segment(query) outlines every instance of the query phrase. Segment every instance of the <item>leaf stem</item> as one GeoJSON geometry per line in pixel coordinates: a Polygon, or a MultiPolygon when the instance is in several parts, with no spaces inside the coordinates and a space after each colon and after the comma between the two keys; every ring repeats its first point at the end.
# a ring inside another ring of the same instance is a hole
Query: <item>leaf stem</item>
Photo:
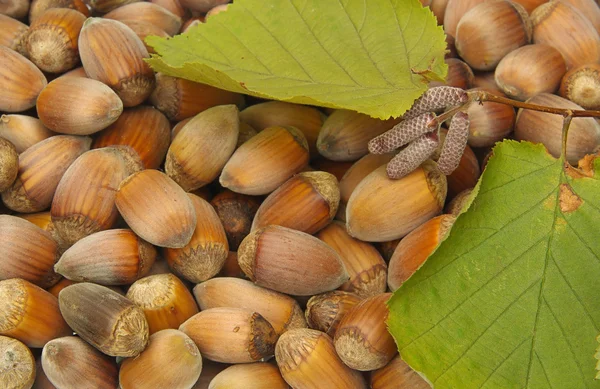
{"type": "Polygon", "coordinates": [[[573,116],[572,115],[568,115],[563,118],[562,136],[562,144],[561,157],[563,161],[567,162],[566,154],[567,148],[567,139],[570,126],[573,116]]]}

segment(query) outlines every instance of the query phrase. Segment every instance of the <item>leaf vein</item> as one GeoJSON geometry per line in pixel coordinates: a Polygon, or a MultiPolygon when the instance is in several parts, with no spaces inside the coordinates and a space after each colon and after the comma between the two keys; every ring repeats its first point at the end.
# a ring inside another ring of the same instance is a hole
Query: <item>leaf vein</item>
{"type": "MultiPolygon", "coordinates": [[[[538,283],[540,279],[536,279],[507,306],[503,310],[500,314],[495,317],[493,322],[489,326],[485,327],[477,337],[473,340],[468,348],[462,352],[452,364],[446,368],[443,372],[434,382],[437,382],[442,376],[453,368],[466,354],[468,352],[476,345],[480,338],[484,336],[487,332],[497,321],[501,317],[522,297],[538,283]]],[[[482,288],[481,288],[468,297],[471,298],[475,294],[482,288]]],[[[502,273],[503,269],[500,273],[502,273]]]]}
{"type": "MultiPolygon", "coordinates": [[[[511,267],[511,265],[532,249],[534,247],[543,240],[543,237],[534,243],[526,250],[501,269],[488,280],[484,283],[467,297],[459,304],[438,320],[437,322],[433,323],[432,327],[418,336],[409,343],[404,346],[404,348],[409,346],[416,341],[428,333],[432,330],[439,324],[451,315],[460,308],[464,304],[470,301],[471,296],[472,297],[488,285],[491,281],[495,279],[500,275],[507,269],[511,267]]],[[[532,287],[530,285],[523,293],[528,290],[532,287]]],[[[508,306],[510,307],[517,299],[508,306]]],[[[536,280],[533,284],[535,284],[536,280]]]]}

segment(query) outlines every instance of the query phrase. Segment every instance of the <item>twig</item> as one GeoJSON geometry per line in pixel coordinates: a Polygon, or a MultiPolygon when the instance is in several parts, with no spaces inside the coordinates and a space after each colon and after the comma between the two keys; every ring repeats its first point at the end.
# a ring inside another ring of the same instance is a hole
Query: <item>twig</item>
{"type": "Polygon", "coordinates": [[[481,103],[486,102],[494,102],[512,106],[518,108],[526,109],[548,113],[560,115],[564,117],[570,116],[573,117],[600,117],[600,111],[592,110],[574,110],[561,108],[557,108],[521,102],[519,101],[495,95],[486,91],[477,90],[467,92],[469,96],[470,101],[473,101],[481,103]]]}

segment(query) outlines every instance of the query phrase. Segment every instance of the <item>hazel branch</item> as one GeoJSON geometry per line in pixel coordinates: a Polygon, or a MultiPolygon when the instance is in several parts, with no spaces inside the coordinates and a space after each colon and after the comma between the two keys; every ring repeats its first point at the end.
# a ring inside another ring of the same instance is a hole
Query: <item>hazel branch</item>
{"type": "Polygon", "coordinates": [[[577,117],[600,117],[600,111],[592,110],[575,110],[550,107],[527,103],[495,95],[486,91],[478,90],[467,92],[470,101],[482,103],[485,102],[494,102],[512,106],[517,108],[521,108],[531,110],[560,115],[564,117],[570,116],[574,118],[577,117]]]}

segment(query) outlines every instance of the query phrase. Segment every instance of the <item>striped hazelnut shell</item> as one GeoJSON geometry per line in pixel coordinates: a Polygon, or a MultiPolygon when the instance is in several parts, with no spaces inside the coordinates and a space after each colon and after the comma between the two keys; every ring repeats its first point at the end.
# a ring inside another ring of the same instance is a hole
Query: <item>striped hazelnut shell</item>
{"type": "Polygon", "coordinates": [[[58,245],[49,232],[45,231],[27,220],[12,215],[0,215],[0,250],[3,259],[0,265],[0,279],[20,278],[33,283],[43,288],[47,288],[57,283],[60,278],[53,268],[59,257],[58,245]]]}
{"type": "Polygon", "coordinates": [[[231,105],[216,106],[199,113],[184,126],[173,140],[167,153],[165,165],[165,172],[186,191],[194,190],[206,185],[217,178],[234,151],[237,143],[239,128],[239,119],[237,106],[231,105]]]}
{"type": "Polygon", "coordinates": [[[323,125],[326,116],[316,108],[287,102],[277,101],[270,101],[253,105],[240,112],[240,119],[259,132],[269,127],[277,126],[290,127],[295,127],[303,134],[306,139],[311,158],[315,158],[319,155],[316,145],[319,133],[323,125]]]}
{"type": "Polygon", "coordinates": [[[296,173],[300,172],[307,164],[309,159],[308,146],[306,139],[302,133],[296,127],[270,127],[261,131],[239,147],[226,163],[218,180],[222,186],[236,192],[251,195],[264,195],[273,191],[296,173]]]}
{"type": "Polygon", "coordinates": [[[374,242],[383,242],[403,237],[419,225],[440,213],[443,208],[447,192],[447,183],[446,176],[442,174],[432,161],[427,161],[416,170],[399,180],[393,180],[388,177],[386,171],[386,166],[382,166],[376,169],[361,181],[352,194],[347,204],[346,213],[347,230],[350,235],[360,240],[374,242]]]}
{"type": "Polygon", "coordinates": [[[242,308],[249,309],[262,315],[271,324],[278,336],[289,329],[306,327],[303,313],[297,301],[286,295],[256,285],[249,281],[237,278],[227,277],[217,277],[198,284],[193,291],[195,297],[201,310],[222,307],[242,308]]]}
{"type": "Polygon", "coordinates": [[[393,119],[383,120],[374,118],[364,114],[348,110],[336,110],[326,119],[319,133],[317,143],[317,148],[320,154],[329,160],[340,161],[354,161],[368,154],[368,141],[390,129],[399,123],[400,119],[393,119]]]}
{"type": "Polygon", "coordinates": [[[25,56],[26,56],[25,38],[26,38],[29,27],[18,20],[6,15],[0,13],[0,46],[5,46],[25,56]]]}
{"type": "Polygon", "coordinates": [[[110,230],[97,232],[80,240],[63,253],[60,259],[55,266],[55,271],[71,280],[79,282],[92,282],[103,285],[128,285],[143,277],[147,274],[155,260],[157,253],[155,248],[135,235],[130,229],[112,229],[110,230]]]}
{"type": "Polygon", "coordinates": [[[51,82],[42,90],[37,101],[37,113],[43,124],[51,130],[60,133],[74,135],[88,135],[100,131],[116,121],[123,111],[123,105],[116,93],[103,83],[89,78],[71,77],[59,77],[51,82]],[[76,105],[79,109],[71,109],[76,105]]]}
{"type": "Polygon", "coordinates": [[[150,97],[150,102],[158,109],[162,112],[172,121],[180,121],[187,118],[192,117],[209,108],[220,105],[234,104],[243,109],[244,101],[243,95],[216,88],[212,86],[180,78],[169,76],[161,73],[157,73],[156,78],[156,87],[150,97]]]}
{"type": "Polygon", "coordinates": [[[45,127],[39,119],[30,116],[17,114],[8,114],[0,116],[0,137],[4,138],[14,144],[19,154],[35,144],[56,134],[45,127]]]}
{"type": "Polygon", "coordinates": [[[35,106],[38,96],[47,84],[46,77],[31,61],[15,51],[5,46],[0,46],[0,77],[3,81],[2,86],[3,91],[0,95],[0,112],[13,113],[22,112],[35,106]]]}
{"type": "Polygon", "coordinates": [[[391,291],[397,290],[425,261],[445,237],[454,223],[455,217],[456,216],[445,214],[433,218],[418,227],[402,239],[396,248],[389,262],[387,283],[391,291]]]}
{"type": "Polygon", "coordinates": [[[147,99],[154,87],[155,83],[154,71],[144,61],[149,55],[143,43],[133,30],[122,23],[115,20],[94,17],[86,19],[79,37],[79,48],[81,60],[86,73],[91,78],[103,82],[114,90],[123,102],[123,106],[128,107],[138,105],[147,99]]]}
{"type": "Polygon", "coordinates": [[[148,324],[141,309],[126,298],[106,287],[95,284],[85,282],[71,285],[61,291],[58,299],[61,314],[72,329],[83,339],[106,355],[126,357],[139,355],[148,343],[148,324]]]}
{"type": "Polygon", "coordinates": [[[19,172],[15,183],[6,191],[2,193],[2,201],[12,210],[29,213],[43,211],[51,205],[54,194],[62,176],[74,160],[90,148],[91,139],[87,137],[64,135],[53,136],[35,144],[19,155],[19,172]]]}
{"type": "Polygon", "coordinates": [[[350,279],[339,287],[340,290],[351,292],[356,294],[362,298],[373,296],[385,292],[386,288],[387,267],[383,259],[377,250],[370,244],[351,237],[347,232],[345,223],[334,221],[317,233],[316,237],[320,239],[335,250],[340,256],[349,275],[350,279]]]}
{"type": "Polygon", "coordinates": [[[163,255],[172,270],[187,280],[196,283],[205,281],[215,276],[222,268],[229,252],[229,248],[226,234],[222,224],[214,208],[205,200],[193,194],[188,194],[195,210],[197,223],[193,234],[188,244],[181,248],[167,248],[163,249],[163,255]]]}
{"type": "Polygon", "coordinates": [[[142,309],[148,322],[150,334],[166,329],[175,329],[199,311],[195,300],[185,284],[177,277],[171,273],[150,275],[136,281],[129,288],[126,297],[142,309]]]}
{"type": "Polygon", "coordinates": [[[341,258],[332,248],[320,240],[306,233],[274,225],[252,231],[244,240],[238,250],[238,261],[245,274],[258,285],[264,287],[288,294],[302,296],[308,296],[336,289],[349,279],[348,274],[341,258]]]}
{"type": "Polygon", "coordinates": [[[7,190],[13,184],[16,179],[18,174],[19,160],[18,154],[14,145],[6,139],[0,137],[0,192],[7,190]]]}
{"type": "Polygon", "coordinates": [[[80,31],[86,18],[83,14],[75,10],[64,8],[53,8],[46,11],[31,23],[28,35],[26,41],[26,47],[29,59],[43,71],[51,73],[63,73],[75,67],[79,62],[78,40],[80,31]]]}
{"type": "Polygon", "coordinates": [[[44,372],[50,382],[58,388],[67,387],[75,388],[92,387],[99,389],[106,389],[115,388],[118,384],[118,367],[114,358],[108,357],[77,336],[67,336],[51,340],[45,345],[42,351],[41,362],[44,372]]]}
{"type": "Polygon", "coordinates": [[[179,248],[185,247],[190,241],[196,228],[196,213],[192,202],[184,190],[165,174],[157,170],[148,169],[133,174],[121,182],[117,192],[116,205],[120,213],[126,222],[135,233],[147,242],[160,247],[179,248]]]}
{"type": "Polygon", "coordinates": [[[354,369],[362,371],[374,370],[385,366],[398,352],[394,339],[388,331],[386,322],[389,312],[386,303],[392,294],[384,293],[364,300],[351,309],[341,320],[335,334],[334,343],[337,353],[344,363],[354,369]]]}
{"type": "Polygon", "coordinates": [[[338,290],[313,296],[308,300],[305,314],[307,322],[310,328],[321,331],[333,338],[341,320],[345,314],[362,300],[360,297],[353,293],[338,290]]]}
{"type": "Polygon", "coordinates": [[[274,353],[275,346],[278,336],[269,322],[261,315],[250,310],[237,308],[220,307],[204,310],[193,316],[180,326],[179,330],[188,335],[197,345],[203,357],[217,362],[228,363],[247,363],[254,362],[271,357],[274,353]]]}
{"type": "Polygon", "coordinates": [[[130,146],[136,151],[146,169],[158,169],[164,160],[171,141],[170,130],[170,124],[167,118],[158,110],[148,106],[137,106],[139,107],[126,108],[116,121],[105,129],[95,135],[92,148],[98,148],[116,145],[130,146]]]}
{"type": "Polygon", "coordinates": [[[273,192],[263,201],[255,215],[252,225],[252,229],[262,228],[268,225],[278,225],[313,234],[326,226],[334,217],[338,209],[340,196],[338,181],[332,174],[320,171],[300,173],[291,178],[273,192]]]}
{"type": "Polygon", "coordinates": [[[182,25],[182,21],[180,17],[174,14],[165,8],[156,4],[149,2],[135,2],[123,5],[107,13],[103,17],[107,19],[111,19],[119,21],[127,20],[142,21],[146,22],[158,27],[164,31],[169,35],[172,36],[178,33],[182,25]]]}
{"type": "Polygon", "coordinates": [[[0,282],[0,335],[8,336],[19,340],[28,346],[34,348],[41,348],[50,340],[72,334],[71,330],[61,315],[56,297],[39,287],[22,279],[15,278],[1,281],[0,282]]]}
{"type": "Polygon", "coordinates": [[[314,389],[327,388],[344,388],[367,389],[368,387],[362,375],[358,372],[351,369],[342,362],[336,353],[332,340],[327,334],[313,329],[295,329],[287,332],[282,335],[276,345],[275,358],[282,375],[287,383],[294,388],[314,389]]]}
{"type": "Polygon", "coordinates": [[[182,332],[174,329],[165,329],[150,336],[148,346],[139,356],[125,359],[122,363],[119,372],[119,388],[124,389],[161,388],[191,388],[198,380],[202,370],[203,361],[199,349],[189,336],[182,332]],[[166,361],[170,364],[168,369],[164,369],[166,361]]]}
{"type": "Polygon", "coordinates": [[[115,147],[108,147],[100,149],[87,151],[80,156],[67,170],[61,179],[54,196],[51,208],[52,222],[62,243],[70,246],[79,240],[96,232],[106,230],[114,226],[119,214],[115,204],[116,190],[122,181],[134,172],[141,169],[141,162],[131,164],[128,158],[122,154],[128,151],[115,147]]]}
{"type": "Polygon", "coordinates": [[[280,374],[278,367],[273,364],[264,362],[258,362],[247,364],[237,364],[226,368],[215,376],[210,382],[209,389],[232,388],[242,382],[245,389],[260,389],[264,388],[275,389],[289,389],[288,385],[280,374]]]}

